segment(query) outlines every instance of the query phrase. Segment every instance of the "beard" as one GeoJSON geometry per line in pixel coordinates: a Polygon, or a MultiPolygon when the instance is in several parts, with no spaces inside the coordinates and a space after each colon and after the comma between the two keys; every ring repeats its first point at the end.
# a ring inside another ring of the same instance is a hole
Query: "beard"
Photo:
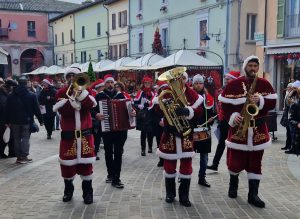
{"type": "Polygon", "coordinates": [[[111,92],[114,90],[114,86],[108,86],[106,89],[111,92]]]}
{"type": "Polygon", "coordinates": [[[257,73],[253,71],[249,70],[251,71],[246,71],[246,74],[248,78],[254,79],[257,73]]]}

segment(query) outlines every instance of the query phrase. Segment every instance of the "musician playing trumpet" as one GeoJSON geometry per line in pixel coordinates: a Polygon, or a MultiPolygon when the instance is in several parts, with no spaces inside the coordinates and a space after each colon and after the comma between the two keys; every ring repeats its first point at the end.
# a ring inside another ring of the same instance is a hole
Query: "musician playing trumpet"
{"type": "Polygon", "coordinates": [[[91,204],[93,201],[93,190],[92,186],[93,170],[92,164],[96,159],[94,151],[94,139],[92,133],[92,120],[90,112],[91,109],[97,105],[95,100],[86,89],[75,89],[75,84],[79,81],[84,82],[88,77],[81,73],[81,69],[72,67],[66,70],[65,77],[69,85],[60,89],[56,95],[57,102],[53,108],[53,112],[59,112],[61,116],[61,138],[60,145],[59,160],[61,167],[61,174],[64,179],[65,187],[63,199],[64,202],[69,202],[72,198],[74,189],[73,180],[78,173],[82,179],[82,185],[84,204],[91,204]]]}
{"type": "Polygon", "coordinates": [[[227,148],[227,164],[230,175],[230,179],[228,195],[231,198],[236,198],[237,194],[239,178],[239,173],[243,170],[247,171],[249,185],[248,202],[253,205],[260,208],[264,208],[265,204],[258,196],[258,190],[260,181],[262,177],[261,166],[262,157],[265,149],[271,146],[271,141],[265,119],[269,111],[275,108],[277,96],[274,91],[270,83],[265,79],[258,77],[259,66],[260,62],[258,57],[252,55],[245,59],[243,66],[243,70],[246,75],[239,78],[228,84],[219,99],[222,103],[225,118],[229,124],[229,130],[226,142],[227,148]]]}

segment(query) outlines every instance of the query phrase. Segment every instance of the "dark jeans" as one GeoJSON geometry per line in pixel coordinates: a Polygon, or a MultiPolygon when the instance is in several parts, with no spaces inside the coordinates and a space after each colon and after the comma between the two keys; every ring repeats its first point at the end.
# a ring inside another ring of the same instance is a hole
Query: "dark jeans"
{"type": "Polygon", "coordinates": [[[52,134],[53,129],[54,125],[55,115],[50,115],[44,114],[43,117],[44,124],[47,132],[47,135],[51,136],[52,134]]]}
{"type": "Polygon", "coordinates": [[[289,149],[290,149],[292,144],[292,140],[290,128],[289,124],[286,128],[286,142],[285,147],[289,149]]]}
{"type": "Polygon", "coordinates": [[[108,175],[109,176],[113,178],[113,180],[117,181],[120,179],[120,175],[122,163],[122,159],[123,149],[125,142],[127,138],[127,131],[121,131],[119,132],[111,132],[103,133],[103,137],[105,154],[105,158],[108,175]]]}
{"type": "Polygon", "coordinates": [[[225,141],[227,138],[229,126],[227,122],[224,119],[222,122],[221,120],[218,127],[220,130],[220,137],[216,150],[215,155],[213,161],[213,165],[218,166],[221,158],[225,149],[225,141]]]}
{"type": "Polygon", "coordinates": [[[148,148],[151,149],[152,149],[153,141],[153,136],[152,132],[147,132],[141,131],[140,139],[141,141],[141,147],[142,151],[145,151],[146,147],[146,138],[148,143],[148,148]]]}
{"type": "Polygon", "coordinates": [[[290,122],[289,124],[290,131],[291,141],[291,145],[293,150],[295,150],[295,144],[294,146],[295,142],[295,139],[296,129],[290,122]]]}
{"type": "Polygon", "coordinates": [[[23,158],[28,156],[29,155],[30,141],[29,143],[30,135],[30,129],[29,125],[17,125],[13,124],[11,125],[11,129],[13,136],[13,138],[15,153],[18,158],[23,158]]]}
{"type": "Polygon", "coordinates": [[[95,151],[96,153],[99,152],[100,148],[101,138],[102,138],[102,134],[101,130],[97,129],[94,129],[93,127],[94,142],[95,147],[95,151]]]}
{"type": "Polygon", "coordinates": [[[208,161],[208,153],[200,153],[200,167],[198,175],[199,178],[205,178],[206,174],[207,165],[208,161]]]}

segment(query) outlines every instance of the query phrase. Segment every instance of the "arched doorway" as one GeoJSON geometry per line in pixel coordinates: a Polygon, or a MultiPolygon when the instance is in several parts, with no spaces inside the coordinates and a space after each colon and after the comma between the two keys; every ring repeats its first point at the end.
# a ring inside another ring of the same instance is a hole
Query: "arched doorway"
{"type": "Polygon", "coordinates": [[[32,71],[44,65],[44,58],[43,54],[39,51],[35,49],[27,49],[21,54],[20,61],[20,67],[21,73],[31,72],[32,71]]]}

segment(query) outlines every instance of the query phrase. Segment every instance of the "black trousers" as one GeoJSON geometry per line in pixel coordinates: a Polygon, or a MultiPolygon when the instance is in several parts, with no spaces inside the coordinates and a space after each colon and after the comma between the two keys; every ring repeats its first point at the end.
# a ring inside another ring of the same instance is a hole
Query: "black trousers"
{"type": "Polygon", "coordinates": [[[127,131],[121,131],[117,132],[108,132],[102,133],[103,137],[105,154],[105,159],[108,175],[108,176],[113,178],[113,181],[117,181],[120,179],[120,175],[122,163],[122,160],[123,148],[127,138],[127,131]]]}
{"type": "Polygon", "coordinates": [[[151,149],[152,149],[153,141],[153,134],[154,133],[150,132],[141,131],[140,139],[141,141],[141,150],[144,151],[145,151],[146,147],[146,138],[148,143],[148,148],[151,149]]]}
{"type": "Polygon", "coordinates": [[[224,120],[222,121],[220,121],[218,129],[219,127],[220,131],[220,138],[217,146],[215,155],[213,161],[213,165],[214,165],[218,166],[221,158],[225,149],[225,141],[227,138],[229,126],[227,122],[224,120]]]}
{"type": "Polygon", "coordinates": [[[292,138],[289,124],[286,128],[286,141],[285,148],[286,146],[289,150],[291,148],[292,144],[292,138]]]}
{"type": "Polygon", "coordinates": [[[47,135],[51,136],[52,134],[53,128],[54,126],[55,114],[53,115],[44,114],[43,117],[44,124],[47,132],[47,135]]]}
{"type": "Polygon", "coordinates": [[[93,127],[94,142],[95,147],[95,151],[96,153],[99,152],[100,146],[102,135],[102,134],[101,130],[97,129],[94,129],[93,127]]]}

